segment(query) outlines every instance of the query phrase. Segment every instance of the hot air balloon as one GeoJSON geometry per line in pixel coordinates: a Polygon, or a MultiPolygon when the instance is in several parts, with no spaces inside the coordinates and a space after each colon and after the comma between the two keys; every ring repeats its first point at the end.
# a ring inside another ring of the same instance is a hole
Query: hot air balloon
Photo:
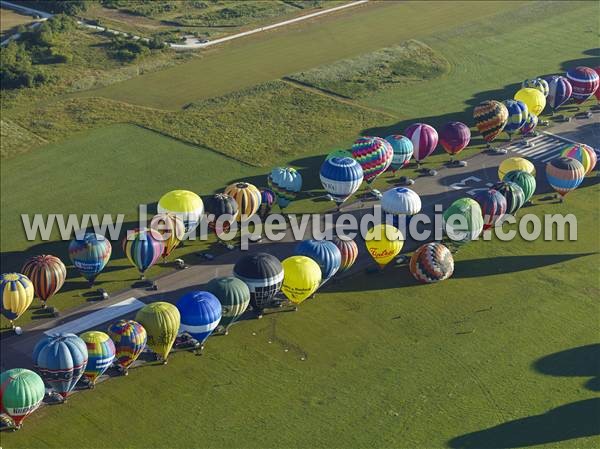
{"type": "Polygon", "coordinates": [[[595,168],[597,161],[597,157],[594,149],[589,146],[584,144],[577,144],[569,144],[561,151],[561,156],[565,157],[569,157],[577,160],[583,165],[585,172],[586,177],[595,168]]]}
{"type": "Polygon", "coordinates": [[[569,81],[565,77],[561,76],[552,76],[549,80],[549,93],[547,97],[547,101],[552,110],[555,111],[567,101],[571,97],[572,93],[572,87],[569,81]]]}
{"type": "Polygon", "coordinates": [[[352,267],[356,260],[358,256],[358,246],[354,240],[348,239],[342,239],[336,236],[332,241],[338,248],[340,252],[341,256],[341,262],[340,266],[339,273],[346,271],[352,267]]]}
{"type": "Polygon", "coordinates": [[[539,116],[545,107],[546,103],[546,99],[544,94],[537,89],[531,88],[522,88],[514,94],[514,99],[521,101],[526,104],[529,112],[539,116]]]}
{"type": "Polygon", "coordinates": [[[141,275],[141,279],[144,279],[144,275],[145,271],[156,263],[163,253],[163,244],[162,237],[159,232],[152,229],[146,229],[142,230],[135,230],[125,237],[123,241],[123,249],[129,261],[137,268],[141,275]]]}
{"type": "Polygon", "coordinates": [[[273,205],[276,199],[275,193],[269,189],[261,189],[260,191],[261,197],[261,201],[258,213],[260,217],[264,220],[268,215],[271,211],[273,205]]]}
{"type": "Polygon", "coordinates": [[[286,207],[295,199],[302,188],[302,177],[296,169],[289,167],[277,167],[273,169],[268,177],[268,186],[276,195],[278,204],[281,209],[286,207]]]}
{"type": "Polygon", "coordinates": [[[205,200],[205,211],[208,218],[211,214],[214,217],[208,219],[208,226],[218,237],[229,231],[232,222],[237,221],[238,209],[238,204],[230,195],[218,193],[210,197],[205,200]]]}
{"type": "Polygon", "coordinates": [[[338,248],[333,242],[325,240],[311,240],[300,241],[295,248],[294,253],[296,255],[306,256],[314,260],[319,266],[321,270],[321,279],[323,284],[333,277],[339,269],[341,265],[341,254],[338,248]]]}
{"type": "Polygon", "coordinates": [[[505,197],[506,203],[506,214],[514,214],[524,205],[525,201],[525,196],[523,191],[520,186],[519,186],[513,182],[506,181],[502,181],[493,185],[492,189],[497,191],[505,197]]]}
{"type": "Polygon", "coordinates": [[[393,152],[392,161],[389,168],[394,172],[401,168],[405,167],[409,162],[413,155],[414,149],[412,141],[408,137],[401,135],[390,135],[384,139],[391,145],[393,152]]]}
{"type": "Polygon", "coordinates": [[[335,157],[339,158],[343,158],[347,157],[352,158],[352,152],[347,150],[335,150],[327,154],[326,159],[330,159],[335,157]]]}
{"type": "Polygon", "coordinates": [[[435,283],[447,279],[453,274],[454,268],[454,262],[452,254],[448,248],[440,243],[433,242],[433,243],[424,244],[415,251],[410,260],[409,268],[411,273],[416,280],[423,283],[435,283]]]}
{"type": "Polygon", "coordinates": [[[228,186],[225,190],[224,193],[232,197],[236,202],[238,206],[237,222],[245,221],[252,217],[258,210],[261,203],[261,193],[254,185],[244,182],[238,182],[228,186]]]}
{"type": "MultiPolygon", "coordinates": [[[[598,86],[598,87],[594,93],[595,96],[598,101],[600,101],[600,86],[598,86]]],[[[595,67],[594,70],[600,78],[600,67],[595,67]]]]}
{"type": "Polygon", "coordinates": [[[176,214],[170,213],[160,213],[153,217],[150,223],[150,228],[161,234],[163,245],[163,251],[161,255],[164,261],[181,242],[185,235],[185,226],[182,218],[176,214]]]}
{"type": "Polygon", "coordinates": [[[9,273],[0,275],[0,311],[3,316],[10,321],[11,326],[14,328],[13,322],[23,314],[32,303],[34,295],[34,288],[32,282],[24,275],[17,273],[9,273]]]}
{"type": "Polygon", "coordinates": [[[532,133],[536,127],[539,121],[538,116],[532,113],[529,113],[527,119],[524,124],[519,131],[520,131],[521,135],[527,136],[528,135],[532,133]]]}
{"type": "Polygon", "coordinates": [[[440,131],[439,138],[440,143],[446,152],[452,157],[460,152],[470,144],[471,134],[469,127],[461,122],[453,121],[445,124],[440,131]]]}
{"type": "Polygon", "coordinates": [[[115,345],[108,335],[103,332],[97,331],[88,331],[79,336],[85,342],[88,353],[88,361],[83,375],[89,382],[92,389],[98,378],[110,367],[114,360],[116,352],[115,345]]]}
{"type": "Polygon", "coordinates": [[[537,78],[524,80],[522,84],[522,88],[531,88],[535,89],[539,91],[546,97],[548,96],[549,92],[549,86],[548,82],[544,79],[539,77],[537,78]]]}
{"type": "Polygon", "coordinates": [[[159,200],[157,207],[157,213],[172,213],[178,215],[183,221],[185,229],[184,239],[194,234],[204,210],[204,206],[201,198],[193,192],[185,190],[173,190],[163,195],[159,200]]]}
{"type": "Polygon", "coordinates": [[[415,123],[408,127],[404,132],[404,133],[412,142],[414,149],[414,157],[418,164],[428,156],[433,153],[438,143],[438,133],[432,126],[421,123],[415,123]]]}
{"type": "Polygon", "coordinates": [[[284,275],[281,263],[276,257],[266,253],[255,253],[257,254],[247,255],[239,259],[235,265],[233,271],[234,276],[242,280],[248,285],[250,292],[250,305],[256,310],[260,316],[263,309],[273,304],[273,300],[275,296],[279,291],[281,287],[284,275]]]}
{"type": "Polygon", "coordinates": [[[214,329],[218,326],[222,313],[221,303],[212,293],[204,291],[192,291],[182,295],[177,302],[176,306],[180,313],[181,319],[179,334],[186,333],[193,337],[202,345],[212,333],[214,329]]]}
{"type": "Polygon", "coordinates": [[[381,208],[386,215],[392,216],[392,224],[399,229],[406,229],[409,219],[420,212],[422,205],[420,196],[412,190],[404,187],[395,187],[384,192],[381,199],[381,208]]]}
{"type": "Polygon", "coordinates": [[[507,172],[503,179],[505,181],[513,182],[523,189],[525,198],[524,200],[526,204],[532,197],[535,192],[536,186],[536,181],[535,177],[531,174],[525,171],[521,170],[515,170],[507,172]]]}
{"type": "Polygon", "coordinates": [[[404,238],[402,234],[398,229],[391,225],[385,224],[379,224],[370,229],[365,236],[366,246],[369,253],[381,269],[382,269],[400,253],[404,242],[404,238]]]}
{"type": "Polygon", "coordinates": [[[86,280],[87,278],[90,288],[99,274],[104,268],[111,257],[112,247],[108,239],[101,235],[92,233],[86,233],[82,239],[75,239],[70,242],[68,250],[70,259],[75,267],[86,280]]]}
{"type": "Polygon", "coordinates": [[[476,126],[485,141],[489,144],[503,131],[508,119],[508,109],[501,103],[494,100],[487,100],[489,101],[484,101],[474,108],[474,118],[476,126]]]}
{"type": "Polygon", "coordinates": [[[392,161],[393,155],[393,150],[390,144],[384,139],[377,137],[361,137],[355,141],[352,147],[352,157],[359,163],[363,170],[364,181],[369,185],[382,173],[388,168],[392,161]]]}
{"type": "Polygon", "coordinates": [[[468,198],[461,198],[454,201],[443,213],[443,225],[446,234],[454,244],[458,246],[477,239],[483,230],[484,224],[483,214],[480,205],[474,199],[468,198]]]}
{"type": "Polygon", "coordinates": [[[518,157],[512,157],[504,160],[500,165],[498,171],[498,178],[502,181],[507,173],[514,170],[521,170],[526,172],[535,176],[535,166],[528,160],[524,158],[518,157]]]}
{"type": "Polygon", "coordinates": [[[131,320],[119,320],[109,326],[107,332],[115,344],[116,354],[116,358],[115,362],[121,369],[126,376],[128,368],[137,360],[139,356],[145,349],[147,341],[147,333],[144,327],[138,322],[131,320]]]}
{"type": "Polygon", "coordinates": [[[33,352],[33,361],[35,368],[39,373],[50,389],[61,395],[64,399],[70,394],[83,374],[88,361],[88,351],[85,342],[75,334],[68,333],[45,335],[35,346],[33,352]]]}
{"type": "Polygon", "coordinates": [[[339,158],[335,157],[330,159],[326,159],[323,163],[320,170],[320,177],[323,187],[336,203],[338,208],[345,201],[358,190],[363,180],[363,170],[357,161],[351,158],[339,158]]]}
{"type": "Polygon", "coordinates": [[[59,291],[64,283],[66,276],[66,267],[59,258],[49,255],[39,255],[28,259],[22,267],[21,272],[30,279],[33,285],[35,294],[43,303],[43,307],[46,308],[46,301],[52,296],[59,291]]]}
{"type": "Polygon", "coordinates": [[[526,105],[522,101],[516,100],[506,100],[502,102],[506,107],[508,111],[508,119],[504,129],[509,135],[511,139],[513,134],[523,127],[527,120],[529,113],[526,105]]]}
{"type": "Polygon", "coordinates": [[[567,71],[566,76],[572,87],[572,99],[578,104],[585,102],[589,97],[595,93],[599,86],[600,80],[598,73],[589,67],[579,66],[567,71]]]}
{"type": "Polygon", "coordinates": [[[547,163],[546,168],[546,177],[550,185],[561,197],[561,202],[565,195],[579,186],[585,177],[585,170],[583,165],[575,159],[567,157],[560,157],[554,159],[547,163]]]}
{"type": "Polygon", "coordinates": [[[169,353],[177,336],[180,324],[180,314],[178,309],[172,304],[165,302],[155,302],[146,305],[138,311],[135,317],[135,321],[142,325],[147,333],[147,346],[159,356],[166,365],[169,353]]]}
{"type": "Polygon", "coordinates": [[[281,290],[291,303],[299,304],[309,297],[316,291],[320,284],[321,280],[321,268],[314,260],[306,256],[297,255],[286,258],[282,263],[284,273],[284,277],[281,290]]]}
{"type": "Polygon", "coordinates": [[[231,325],[241,317],[248,307],[250,300],[250,291],[247,285],[241,279],[231,276],[212,279],[206,286],[206,291],[210,292],[220,301],[222,309],[222,316],[219,325],[224,331],[226,335],[231,325]]]}
{"type": "Polygon", "coordinates": [[[24,419],[35,411],[41,403],[45,395],[45,390],[44,383],[40,376],[34,372],[26,369],[19,368],[15,368],[6,371],[0,374],[0,412],[4,413],[9,416],[17,427],[20,428],[24,419]]]}
{"type": "Polygon", "coordinates": [[[489,189],[487,190],[479,191],[474,195],[474,199],[478,202],[481,208],[484,221],[483,229],[485,230],[495,226],[499,223],[506,213],[507,203],[504,195],[494,189],[489,189]]]}

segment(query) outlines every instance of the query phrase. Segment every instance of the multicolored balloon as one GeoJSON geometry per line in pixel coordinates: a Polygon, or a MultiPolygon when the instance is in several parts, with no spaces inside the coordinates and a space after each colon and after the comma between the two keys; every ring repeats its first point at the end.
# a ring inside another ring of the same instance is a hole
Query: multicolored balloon
{"type": "Polygon", "coordinates": [[[40,405],[45,395],[45,387],[42,378],[34,372],[23,368],[15,368],[6,371],[0,374],[0,412],[4,413],[9,416],[17,427],[20,428],[24,419],[35,411],[40,405]]]}
{"type": "Polygon", "coordinates": [[[34,295],[34,288],[32,283],[25,275],[17,273],[9,273],[0,275],[0,311],[3,316],[10,321],[13,326],[13,321],[19,318],[27,309],[32,303],[34,295]]]}
{"type": "Polygon", "coordinates": [[[192,291],[181,296],[176,305],[180,313],[181,319],[179,334],[186,333],[193,337],[202,345],[217,327],[221,319],[222,311],[221,303],[212,293],[204,291],[192,291]]]}
{"type": "Polygon", "coordinates": [[[535,176],[535,172],[536,173],[534,164],[528,160],[524,158],[518,157],[513,157],[506,159],[499,165],[498,172],[498,177],[500,181],[504,180],[504,176],[509,172],[515,170],[520,170],[535,176]]]}
{"type": "Polygon", "coordinates": [[[413,143],[407,136],[399,135],[391,135],[386,137],[385,139],[391,146],[393,150],[393,154],[391,163],[389,169],[394,172],[401,168],[405,167],[409,162],[413,155],[414,151],[413,143]]]}
{"type": "Polygon", "coordinates": [[[594,94],[598,88],[600,83],[600,78],[597,72],[589,67],[579,66],[567,71],[566,76],[572,87],[572,99],[578,104],[585,102],[588,98],[594,94]]]}
{"type": "Polygon", "coordinates": [[[318,264],[314,260],[307,256],[295,255],[285,259],[282,263],[284,271],[284,276],[281,291],[291,303],[299,304],[312,295],[318,288],[321,282],[321,270],[318,264]]]}
{"type": "Polygon", "coordinates": [[[49,388],[65,398],[72,392],[85,370],[88,360],[88,352],[86,344],[81,338],[74,334],[70,333],[61,333],[44,336],[35,346],[33,352],[33,362],[36,369],[49,388]]]}
{"type": "Polygon", "coordinates": [[[524,193],[525,197],[525,203],[527,203],[532,197],[535,192],[536,188],[536,181],[535,176],[525,171],[521,170],[515,170],[507,172],[503,179],[505,181],[513,182],[521,187],[524,193]]]}
{"type": "Polygon", "coordinates": [[[481,208],[484,221],[483,230],[486,230],[496,226],[501,221],[505,214],[507,209],[507,204],[506,199],[503,194],[494,189],[485,190],[479,191],[474,195],[474,199],[478,202],[481,208]]]}
{"type": "Polygon", "coordinates": [[[283,268],[280,261],[275,257],[267,253],[255,253],[257,254],[247,255],[238,260],[233,269],[234,276],[245,282],[249,288],[250,292],[250,303],[254,309],[259,311],[267,307],[273,303],[273,299],[279,291],[281,287],[284,275],[283,268]]]}
{"type": "Polygon", "coordinates": [[[112,251],[112,247],[109,240],[102,235],[91,233],[86,233],[82,239],[75,239],[70,242],[68,250],[71,261],[75,267],[84,278],[88,280],[90,287],[100,272],[104,269],[110,258],[112,251]]]}
{"type": "Polygon", "coordinates": [[[537,126],[539,121],[538,116],[530,112],[525,123],[521,128],[520,130],[520,134],[525,136],[533,132],[534,130],[537,126]]]}
{"type": "Polygon", "coordinates": [[[525,203],[525,194],[520,186],[513,182],[506,181],[502,181],[493,185],[492,189],[496,190],[498,192],[503,195],[506,201],[506,214],[510,214],[512,215],[518,211],[525,203]]]}
{"type": "Polygon", "coordinates": [[[156,263],[163,253],[164,247],[161,234],[157,231],[153,229],[145,229],[141,230],[134,230],[126,236],[123,241],[123,246],[124,252],[130,263],[138,269],[143,279],[145,271],[156,263]]]}
{"type": "Polygon", "coordinates": [[[391,145],[384,139],[377,137],[361,137],[355,141],[352,147],[352,156],[362,167],[364,179],[369,186],[381,173],[383,173],[388,168],[392,161],[393,155],[393,150],[391,145]]]}
{"type": "Polygon", "coordinates": [[[21,270],[21,273],[28,277],[31,281],[34,287],[35,294],[43,303],[45,308],[47,300],[52,296],[58,292],[63,285],[67,274],[66,267],[59,258],[51,255],[39,255],[31,258],[26,261],[21,270]]]}
{"type": "Polygon", "coordinates": [[[261,202],[258,213],[261,218],[265,219],[271,211],[273,205],[276,200],[276,195],[272,190],[264,188],[266,189],[260,189],[261,198],[261,202]]]}
{"type": "Polygon", "coordinates": [[[295,199],[302,188],[302,176],[296,169],[289,167],[277,167],[273,169],[268,177],[268,186],[276,195],[278,204],[281,209],[285,208],[295,199]]]}
{"type": "Polygon", "coordinates": [[[549,93],[549,84],[545,79],[537,77],[539,78],[529,79],[525,80],[522,84],[522,88],[531,88],[539,90],[546,98],[549,93]]]}
{"type": "Polygon", "coordinates": [[[410,259],[409,268],[411,273],[416,280],[423,283],[435,283],[449,278],[453,274],[454,268],[454,262],[452,254],[448,248],[440,243],[434,242],[423,245],[417,249],[410,259]]]}
{"type": "Polygon", "coordinates": [[[201,198],[193,192],[186,190],[173,190],[163,195],[158,201],[157,210],[158,213],[171,213],[179,216],[183,221],[185,229],[184,239],[192,235],[195,231],[198,225],[204,210],[204,206],[201,198]]]}
{"type": "Polygon", "coordinates": [[[85,342],[88,353],[88,361],[83,376],[87,378],[91,386],[95,385],[98,378],[110,367],[114,360],[116,352],[115,345],[108,335],[103,332],[97,331],[88,331],[79,336],[85,342]]]}
{"type": "Polygon", "coordinates": [[[249,220],[258,210],[261,203],[261,193],[254,185],[244,182],[238,182],[228,186],[225,190],[224,193],[232,197],[236,202],[238,206],[238,210],[237,221],[239,222],[249,220]]]}
{"type": "Polygon", "coordinates": [[[580,185],[585,177],[585,170],[583,165],[578,160],[568,157],[561,157],[549,161],[546,166],[546,177],[551,187],[563,198],[566,194],[575,189],[580,185]]]}
{"type": "Polygon", "coordinates": [[[382,269],[399,254],[404,243],[404,238],[402,234],[398,229],[391,225],[385,224],[379,224],[370,229],[365,236],[366,246],[369,253],[381,269],[382,269]]]}
{"type": "Polygon", "coordinates": [[[487,100],[489,101],[484,101],[474,108],[474,118],[476,126],[484,139],[487,143],[491,143],[503,130],[508,120],[508,110],[503,104],[495,100],[487,100]]]}
{"type": "Polygon", "coordinates": [[[595,152],[593,148],[587,145],[583,144],[576,143],[574,144],[569,144],[561,151],[561,156],[568,157],[578,160],[583,166],[585,171],[586,176],[593,171],[596,165],[597,161],[597,157],[595,152]]]}
{"type": "Polygon", "coordinates": [[[234,198],[226,194],[218,193],[205,199],[205,212],[207,216],[209,229],[213,231],[218,237],[229,231],[231,226],[231,223],[237,220],[238,210],[238,205],[234,198]],[[208,217],[213,216],[212,219],[208,217]]]}
{"type": "Polygon", "coordinates": [[[127,369],[135,362],[146,347],[147,339],[147,333],[144,327],[136,321],[130,320],[119,320],[109,326],[107,332],[115,344],[116,354],[115,364],[119,365],[127,374],[127,369]]]}
{"type": "Polygon", "coordinates": [[[340,252],[341,256],[341,261],[340,268],[338,272],[339,273],[345,272],[353,266],[358,256],[358,246],[354,240],[350,239],[342,239],[337,236],[333,238],[332,242],[336,245],[340,252]]]}
{"type": "Polygon", "coordinates": [[[219,324],[224,330],[226,334],[231,325],[241,317],[248,307],[250,300],[250,291],[247,285],[241,280],[232,276],[215,278],[206,285],[205,289],[216,297],[220,301],[222,309],[222,316],[219,324]]]}
{"type": "Polygon", "coordinates": [[[381,207],[384,214],[392,216],[392,224],[399,229],[406,229],[407,220],[414,215],[418,214],[421,210],[422,204],[420,196],[412,190],[404,187],[394,187],[383,193],[381,200],[381,207]]]}
{"type": "Polygon", "coordinates": [[[438,133],[432,126],[421,123],[416,123],[409,126],[404,132],[404,133],[412,142],[414,149],[414,158],[419,163],[432,153],[433,153],[438,143],[438,133]]]}
{"type": "Polygon", "coordinates": [[[511,136],[525,125],[529,114],[527,106],[522,101],[516,100],[506,100],[502,102],[506,107],[508,111],[509,116],[506,124],[504,130],[511,136]]]}
{"type": "Polygon", "coordinates": [[[440,143],[446,152],[452,156],[456,155],[469,145],[471,137],[471,133],[468,126],[461,122],[452,121],[445,124],[440,131],[439,138],[440,143]]]}
{"type": "Polygon", "coordinates": [[[165,302],[155,302],[146,305],[136,313],[135,320],[143,326],[147,333],[147,346],[159,356],[161,357],[165,364],[178,333],[180,322],[180,314],[178,309],[172,304],[165,302]]]}
{"type": "MultiPolygon", "coordinates": [[[[312,239],[299,242],[294,250],[294,255],[297,255],[309,257],[317,263],[321,270],[321,280],[323,284],[336,274],[341,265],[341,254],[338,248],[333,242],[325,240],[315,240],[312,239]]],[[[285,266],[284,268],[284,276],[285,274],[285,266]]]]}
{"type": "Polygon", "coordinates": [[[333,157],[324,161],[320,169],[320,176],[321,182],[325,190],[332,198],[338,207],[358,190],[363,180],[363,170],[357,161],[352,158],[343,158],[333,157]]]}
{"type": "Polygon", "coordinates": [[[521,101],[527,106],[529,112],[538,116],[542,112],[546,105],[546,98],[542,92],[537,89],[533,88],[522,88],[514,94],[514,99],[521,101]]]}
{"type": "Polygon", "coordinates": [[[163,247],[163,251],[161,255],[164,261],[171,253],[182,241],[185,235],[185,226],[182,218],[176,214],[170,213],[160,213],[153,217],[150,223],[150,228],[158,232],[162,237],[163,247]]]}
{"type": "Polygon", "coordinates": [[[568,101],[572,94],[572,87],[569,81],[565,77],[561,76],[551,76],[548,82],[549,86],[549,92],[547,97],[547,101],[550,107],[555,111],[567,101],[568,101]]]}
{"type": "Polygon", "coordinates": [[[473,199],[469,198],[459,198],[452,203],[443,213],[443,224],[446,235],[450,238],[455,245],[461,245],[477,239],[483,230],[484,224],[483,214],[479,203],[473,199]]]}

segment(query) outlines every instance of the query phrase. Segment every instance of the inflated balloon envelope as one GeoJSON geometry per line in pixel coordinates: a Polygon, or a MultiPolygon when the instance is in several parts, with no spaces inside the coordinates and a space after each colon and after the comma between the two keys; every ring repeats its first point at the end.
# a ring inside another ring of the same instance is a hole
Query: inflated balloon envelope
{"type": "Polygon", "coordinates": [[[297,255],[289,257],[282,262],[284,273],[284,277],[281,290],[291,303],[299,304],[309,297],[316,291],[320,284],[321,280],[321,269],[317,263],[309,257],[297,255]]]}

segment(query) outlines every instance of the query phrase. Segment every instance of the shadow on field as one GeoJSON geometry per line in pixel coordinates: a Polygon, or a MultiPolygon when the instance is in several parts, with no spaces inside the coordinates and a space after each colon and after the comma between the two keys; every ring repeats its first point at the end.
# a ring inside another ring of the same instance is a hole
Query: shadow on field
{"type": "Polygon", "coordinates": [[[533,364],[533,368],[540,373],[553,376],[578,377],[593,377],[584,385],[592,391],[599,391],[600,383],[600,344],[591,344],[589,345],[572,348],[549,355],[538,360],[533,364]]]}
{"type": "Polygon", "coordinates": [[[521,418],[492,427],[460,436],[453,439],[446,443],[452,448],[465,449],[509,448],[526,447],[570,440],[578,438],[600,435],[600,428],[598,424],[598,416],[600,416],[600,398],[593,398],[564,405],[550,410],[543,414],[521,418]]]}
{"type": "Polygon", "coordinates": [[[563,263],[578,258],[585,257],[596,253],[577,253],[575,254],[532,255],[512,256],[504,256],[481,259],[462,260],[455,263],[454,278],[469,278],[502,274],[518,272],[563,263]]]}

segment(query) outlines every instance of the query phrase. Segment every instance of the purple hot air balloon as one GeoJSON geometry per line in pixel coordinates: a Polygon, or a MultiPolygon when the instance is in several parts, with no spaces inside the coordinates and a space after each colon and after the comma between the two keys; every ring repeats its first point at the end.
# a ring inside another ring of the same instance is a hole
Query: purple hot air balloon
{"type": "Polygon", "coordinates": [[[464,149],[470,143],[471,133],[469,127],[461,122],[453,121],[444,125],[439,134],[439,139],[440,143],[446,152],[452,157],[464,149]]]}
{"type": "Polygon", "coordinates": [[[588,67],[583,66],[579,66],[569,70],[566,74],[566,76],[572,87],[572,97],[577,104],[580,104],[584,102],[592,95],[593,95],[598,88],[600,83],[600,79],[596,71],[588,67]]]}
{"type": "Polygon", "coordinates": [[[547,97],[547,102],[550,106],[553,111],[557,109],[567,101],[571,97],[572,93],[572,87],[569,81],[565,77],[561,76],[552,76],[548,81],[549,89],[549,93],[547,97]]]}
{"type": "Polygon", "coordinates": [[[404,133],[413,143],[414,151],[414,157],[420,166],[421,161],[431,154],[436,148],[438,141],[438,135],[436,130],[429,125],[421,123],[415,123],[407,128],[404,133]]]}

